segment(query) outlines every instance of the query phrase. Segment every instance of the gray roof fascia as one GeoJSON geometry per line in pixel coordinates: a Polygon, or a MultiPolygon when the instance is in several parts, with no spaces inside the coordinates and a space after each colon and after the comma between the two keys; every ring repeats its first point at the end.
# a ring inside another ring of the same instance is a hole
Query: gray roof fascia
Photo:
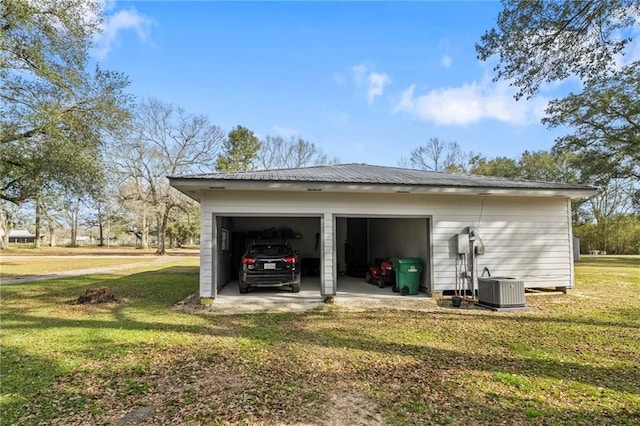
{"type": "Polygon", "coordinates": [[[590,187],[543,187],[539,188],[531,187],[501,187],[481,185],[411,184],[345,183],[310,181],[280,181],[258,180],[242,180],[170,177],[171,185],[192,198],[195,190],[248,190],[293,191],[324,192],[367,192],[413,194],[461,194],[484,195],[527,196],[549,196],[578,198],[597,194],[597,190],[590,187]]]}

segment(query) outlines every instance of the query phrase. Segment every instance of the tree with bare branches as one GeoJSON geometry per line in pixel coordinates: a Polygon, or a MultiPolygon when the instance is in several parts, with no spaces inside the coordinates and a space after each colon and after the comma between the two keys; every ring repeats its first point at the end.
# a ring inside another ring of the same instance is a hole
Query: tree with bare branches
{"type": "Polygon", "coordinates": [[[273,136],[267,135],[261,142],[261,146],[256,159],[259,169],[299,168],[300,167],[322,165],[339,162],[337,159],[329,160],[326,154],[315,144],[305,140],[301,137],[293,137],[286,139],[281,136],[273,136]]]}
{"type": "Polygon", "coordinates": [[[469,162],[472,156],[472,153],[464,153],[457,142],[445,142],[436,137],[431,137],[426,144],[412,150],[408,158],[402,157],[398,163],[402,167],[429,171],[442,172],[463,172],[467,170],[469,162]]]}
{"type": "Polygon", "coordinates": [[[156,222],[158,245],[156,254],[164,254],[166,231],[171,211],[190,203],[188,199],[170,186],[167,176],[213,171],[222,144],[225,139],[225,134],[220,128],[210,123],[207,117],[188,113],[181,108],[151,98],[142,102],[137,109],[133,131],[118,141],[112,155],[113,163],[120,177],[120,197],[123,202],[138,204],[144,212],[152,214],[156,222]]]}

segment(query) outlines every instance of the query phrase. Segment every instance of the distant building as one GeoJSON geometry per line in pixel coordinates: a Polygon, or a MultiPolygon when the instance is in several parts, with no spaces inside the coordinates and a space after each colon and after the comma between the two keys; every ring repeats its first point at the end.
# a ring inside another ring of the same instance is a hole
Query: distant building
{"type": "Polygon", "coordinates": [[[76,244],[81,245],[93,244],[93,238],[89,236],[77,236],[76,239],[76,244]]]}
{"type": "MultiPolygon", "coordinates": [[[[9,231],[9,243],[35,243],[36,236],[28,231],[23,229],[17,229],[9,231]]],[[[0,237],[4,237],[4,231],[0,229],[0,237]]]]}

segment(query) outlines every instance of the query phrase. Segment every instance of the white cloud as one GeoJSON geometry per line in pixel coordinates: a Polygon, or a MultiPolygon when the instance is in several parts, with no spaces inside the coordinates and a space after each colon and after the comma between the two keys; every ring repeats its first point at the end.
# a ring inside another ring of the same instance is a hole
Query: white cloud
{"type": "Polygon", "coordinates": [[[296,137],[302,134],[298,129],[293,128],[285,126],[274,125],[272,128],[275,134],[284,138],[289,138],[296,137]]]}
{"type": "Polygon", "coordinates": [[[387,84],[388,85],[391,81],[390,77],[386,74],[382,73],[377,73],[373,72],[368,75],[367,82],[367,98],[370,105],[372,104],[376,96],[380,96],[383,94],[384,88],[387,84]]]}
{"type": "Polygon", "coordinates": [[[361,64],[351,67],[351,72],[352,70],[353,77],[357,85],[360,85],[364,82],[366,73],[368,71],[368,67],[364,64],[361,64]]]}
{"type": "Polygon", "coordinates": [[[442,66],[446,69],[448,69],[451,67],[452,63],[452,58],[448,55],[446,55],[441,58],[441,62],[442,66]]]}
{"type": "MultiPolygon", "coordinates": [[[[126,9],[105,16],[100,33],[96,36],[95,40],[94,56],[100,59],[104,59],[118,42],[121,33],[128,30],[133,31],[137,34],[139,40],[144,43],[148,41],[152,23],[151,19],[139,13],[134,9],[126,9]]],[[[114,6],[109,3],[105,3],[105,11],[110,9],[114,6]]]]}
{"type": "MultiPolygon", "coordinates": [[[[383,95],[385,87],[391,83],[391,77],[385,73],[381,73],[370,71],[368,66],[365,63],[353,66],[350,69],[356,87],[360,88],[364,88],[369,105],[372,105],[376,97],[383,95]]],[[[339,85],[340,83],[334,74],[334,79],[339,85]]]]}
{"type": "Polygon", "coordinates": [[[492,119],[509,124],[521,126],[538,122],[542,116],[548,101],[545,97],[538,97],[528,101],[524,100],[517,101],[513,98],[514,90],[505,83],[493,84],[490,80],[485,78],[480,84],[475,82],[457,87],[441,88],[432,90],[422,95],[415,95],[416,86],[412,85],[402,93],[394,109],[394,113],[406,113],[415,117],[420,120],[442,125],[467,125],[479,122],[486,119],[492,119]]]}

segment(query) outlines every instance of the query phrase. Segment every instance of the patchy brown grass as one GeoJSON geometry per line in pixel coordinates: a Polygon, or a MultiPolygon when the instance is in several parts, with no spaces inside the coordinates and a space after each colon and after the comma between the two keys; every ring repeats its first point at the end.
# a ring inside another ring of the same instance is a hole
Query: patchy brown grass
{"type": "Polygon", "coordinates": [[[54,281],[44,284],[3,289],[3,424],[117,424],[128,415],[140,415],[140,424],[357,424],[533,424],[640,424],[640,348],[638,338],[640,326],[640,260],[611,262],[585,260],[577,265],[577,288],[565,296],[528,296],[529,312],[503,313],[443,306],[432,312],[380,309],[353,312],[332,304],[310,312],[213,316],[193,315],[171,310],[171,305],[196,290],[198,277],[179,265],[154,273],[54,281]],[[83,307],[60,304],[88,285],[107,285],[127,302],[122,305],[83,307]]]}

